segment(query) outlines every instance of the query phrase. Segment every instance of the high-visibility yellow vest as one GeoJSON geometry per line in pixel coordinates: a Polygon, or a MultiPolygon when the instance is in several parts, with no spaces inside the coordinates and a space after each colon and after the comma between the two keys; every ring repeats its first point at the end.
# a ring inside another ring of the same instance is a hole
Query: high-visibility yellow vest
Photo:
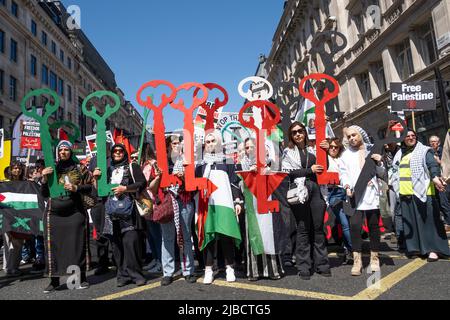
{"type": "MultiPolygon", "coordinates": [[[[413,186],[411,177],[413,176],[411,171],[410,164],[412,153],[411,153],[402,158],[399,168],[400,188],[400,195],[404,195],[408,196],[410,195],[414,195],[413,186]]],[[[435,196],[435,189],[434,185],[431,181],[429,187],[427,191],[427,196],[435,196]]]]}

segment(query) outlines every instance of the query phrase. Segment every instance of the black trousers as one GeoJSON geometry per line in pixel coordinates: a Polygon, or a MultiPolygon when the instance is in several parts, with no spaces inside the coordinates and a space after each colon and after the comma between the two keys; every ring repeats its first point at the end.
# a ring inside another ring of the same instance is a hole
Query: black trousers
{"type": "Polygon", "coordinates": [[[113,225],[114,229],[114,235],[112,240],[114,259],[117,266],[117,281],[134,281],[145,280],[142,271],[142,260],[141,258],[142,250],[141,246],[142,242],[138,231],[134,230],[123,233],[120,232],[120,225],[119,227],[115,220],[113,225]]]}
{"type": "Polygon", "coordinates": [[[350,219],[350,228],[351,236],[353,251],[360,253],[362,252],[362,228],[366,218],[367,218],[368,222],[369,233],[370,243],[370,250],[373,252],[379,252],[380,248],[380,229],[379,224],[380,214],[380,210],[357,211],[350,219]]]}
{"type": "Polygon", "coordinates": [[[105,208],[103,202],[98,202],[91,210],[91,215],[95,229],[99,235],[95,241],[98,260],[98,267],[109,267],[109,239],[101,235],[104,226],[105,214],[105,208]]]}
{"type": "Polygon", "coordinates": [[[214,265],[214,260],[217,247],[220,245],[222,255],[225,261],[225,265],[234,265],[234,241],[232,238],[224,236],[219,236],[216,240],[211,242],[206,246],[204,255],[205,265],[210,267],[214,265]]]}
{"type": "Polygon", "coordinates": [[[310,197],[307,203],[294,206],[292,208],[297,224],[296,253],[296,261],[297,269],[301,272],[307,273],[313,270],[320,272],[325,272],[330,269],[324,229],[324,216],[326,208],[326,204],[321,195],[319,187],[316,183],[311,182],[310,197]]]}

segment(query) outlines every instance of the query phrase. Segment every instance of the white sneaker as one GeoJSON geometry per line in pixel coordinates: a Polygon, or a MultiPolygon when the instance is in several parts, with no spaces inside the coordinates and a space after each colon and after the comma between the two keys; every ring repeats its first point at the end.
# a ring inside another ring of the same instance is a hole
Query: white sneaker
{"type": "Polygon", "coordinates": [[[234,274],[234,269],[230,267],[227,267],[226,272],[226,278],[227,282],[234,282],[236,281],[235,272],[234,274]]]}
{"type": "Polygon", "coordinates": [[[203,283],[203,284],[208,285],[212,284],[214,279],[213,270],[211,269],[206,269],[205,272],[203,283]]]}

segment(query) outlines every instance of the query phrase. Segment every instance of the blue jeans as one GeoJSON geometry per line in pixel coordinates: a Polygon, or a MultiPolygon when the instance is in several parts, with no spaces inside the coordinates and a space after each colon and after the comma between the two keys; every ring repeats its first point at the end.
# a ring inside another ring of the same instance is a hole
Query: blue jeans
{"type": "MultiPolygon", "coordinates": [[[[182,266],[183,276],[193,275],[194,271],[194,257],[192,248],[191,231],[191,223],[194,216],[194,202],[192,201],[184,205],[179,199],[178,201],[180,212],[180,226],[182,231],[184,242],[184,260],[182,254],[180,253],[181,264],[182,266]]],[[[162,238],[162,264],[164,277],[172,277],[175,272],[175,257],[176,231],[175,224],[173,221],[167,224],[161,224],[162,238]]]]}
{"type": "Polygon", "coordinates": [[[149,245],[152,252],[152,258],[161,261],[161,256],[162,238],[161,225],[152,221],[147,221],[148,238],[149,245]]]}
{"type": "Polygon", "coordinates": [[[343,203],[335,204],[341,201],[345,201],[346,197],[345,190],[341,188],[333,188],[329,193],[329,197],[328,201],[336,218],[336,222],[342,226],[343,236],[344,245],[347,250],[352,251],[352,246],[349,220],[343,209],[343,203]]]}
{"type": "Polygon", "coordinates": [[[389,190],[389,197],[391,212],[393,216],[393,221],[395,230],[396,238],[401,241],[404,241],[404,230],[403,221],[400,202],[395,192],[391,187],[389,190]]]}
{"type": "Polygon", "coordinates": [[[43,236],[36,236],[35,242],[36,258],[36,262],[41,263],[45,263],[44,254],[44,240],[43,236]]]}

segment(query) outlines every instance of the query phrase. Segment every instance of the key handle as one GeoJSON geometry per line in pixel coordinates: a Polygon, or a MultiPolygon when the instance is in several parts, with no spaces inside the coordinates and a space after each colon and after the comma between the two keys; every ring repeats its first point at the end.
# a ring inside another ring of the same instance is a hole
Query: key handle
{"type": "MultiPolygon", "coordinates": [[[[206,102],[200,106],[206,111],[206,119],[205,132],[207,132],[214,129],[214,115],[218,110],[226,105],[229,101],[229,97],[227,91],[221,86],[215,83],[205,83],[204,86],[210,91],[215,89],[220,91],[223,95],[223,99],[216,98],[214,102],[214,106],[210,107],[206,102]]],[[[196,96],[200,90],[198,87],[194,92],[194,96],[196,96]]]]}
{"type": "Polygon", "coordinates": [[[110,91],[96,91],[87,96],[82,103],[82,108],[83,114],[92,119],[96,122],[97,134],[96,138],[97,150],[97,167],[101,169],[102,174],[97,184],[98,188],[98,195],[101,197],[106,197],[112,195],[113,193],[111,189],[118,185],[108,184],[107,179],[107,169],[106,148],[106,120],[109,118],[120,109],[121,105],[120,99],[118,95],[110,91]],[[88,109],[88,104],[91,100],[100,99],[107,97],[113,100],[115,104],[111,105],[108,101],[105,105],[105,111],[102,116],[98,113],[98,109],[94,106],[88,109]]]}

